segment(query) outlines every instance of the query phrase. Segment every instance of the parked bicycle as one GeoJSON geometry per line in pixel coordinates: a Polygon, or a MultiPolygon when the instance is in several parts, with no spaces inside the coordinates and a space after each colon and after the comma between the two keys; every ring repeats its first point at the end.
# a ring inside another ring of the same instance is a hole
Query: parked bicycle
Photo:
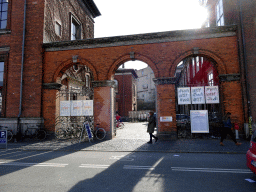
{"type": "Polygon", "coordinates": [[[78,126],[80,125],[74,124],[70,126],[65,123],[63,123],[63,126],[57,130],[55,134],[58,139],[65,139],[76,138],[80,138],[81,132],[82,132],[82,128],[80,127],[78,126]]]}
{"type": "Polygon", "coordinates": [[[13,139],[13,135],[12,130],[9,130],[8,127],[2,126],[0,124],[0,130],[5,131],[7,131],[7,142],[11,142],[13,139]]]}
{"type": "Polygon", "coordinates": [[[106,132],[104,128],[100,128],[98,123],[97,125],[96,123],[96,127],[94,128],[92,128],[92,124],[91,126],[87,121],[83,123],[83,126],[82,131],[80,137],[80,143],[82,138],[82,137],[86,136],[83,134],[87,134],[85,135],[89,138],[89,142],[91,138],[89,137],[95,138],[99,140],[103,140],[106,136],[106,132]],[[91,134],[93,135],[90,135],[91,134]]]}
{"type": "Polygon", "coordinates": [[[42,140],[46,139],[46,131],[41,128],[40,125],[34,126],[30,126],[28,125],[26,130],[25,131],[23,136],[22,134],[22,139],[26,138],[35,139],[42,140]]]}

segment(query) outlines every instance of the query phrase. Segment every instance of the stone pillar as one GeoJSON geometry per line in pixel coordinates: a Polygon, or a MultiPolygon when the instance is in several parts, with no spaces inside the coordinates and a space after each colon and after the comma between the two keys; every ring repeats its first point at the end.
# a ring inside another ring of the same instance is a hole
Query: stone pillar
{"type": "Polygon", "coordinates": [[[96,126],[96,124],[100,124],[100,127],[104,128],[106,130],[107,134],[106,139],[112,139],[115,135],[115,126],[114,128],[115,122],[114,123],[115,117],[115,96],[114,92],[115,82],[110,80],[105,80],[107,81],[94,81],[92,82],[94,90],[94,126],[96,126]]]}
{"type": "Polygon", "coordinates": [[[53,133],[55,132],[55,124],[56,100],[56,95],[61,86],[61,84],[55,83],[46,83],[44,84],[43,84],[42,103],[42,115],[44,119],[44,127],[48,133],[53,133]]]}
{"type": "Polygon", "coordinates": [[[157,100],[156,105],[157,119],[158,135],[159,139],[164,140],[176,140],[177,138],[177,133],[176,116],[175,95],[175,84],[176,78],[169,77],[167,78],[158,78],[154,79],[155,85],[156,83],[157,100]]]}

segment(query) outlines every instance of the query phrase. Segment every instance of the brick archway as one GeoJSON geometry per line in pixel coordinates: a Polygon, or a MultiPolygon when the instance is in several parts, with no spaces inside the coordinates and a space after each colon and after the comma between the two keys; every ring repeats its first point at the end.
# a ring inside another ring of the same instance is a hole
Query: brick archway
{"type": "Polygon", "coordinates": [[[57,82],[57,79],[63,75],[67,69],[71,67],[75,64],[79,64],[84,65],[88,67],[89,67],[89,68],[92,73],[95,80],[97,80],[97,74],[96,70],[90,62],[85,59],[83,59],[79,57],[80,58],[76,58],[76,60],[74,63],[74,59],[69,59],[61,63],[56,69],[54,73],[52,78],[52,82],[57,82]]]}
{"type": "Polygon", "coordinates": [[[155,64],[154,63],[151,59],[138,53],[133,53],[135,52],[125,55],[124,55],[117,59],[110,68],[110,69],[107,76],[109,80],[113,79],[115,72],[121,64],[122,64],[128,61],[134,60],[138,60],[144,62],[153,70],[155,77],[158,77],[159,75],[159,71],[155,64]]]}
{"type": "Polygon", "coordinates": [[[219,74],[226,74],[226,66],[224,62],[219,56],[215,54],[210,51],[201,49],[192,49],[194,50],[189,50],[185,52],[178,57],[174,60],[172,65],[171,66],[169,72],[170,70],[170,76],[174,76],[176,69],[177,65],[184,59],[190,56],[197,55],[201,55],[209,58],[214,60],[216,69],[217,69],[219,74]]]}

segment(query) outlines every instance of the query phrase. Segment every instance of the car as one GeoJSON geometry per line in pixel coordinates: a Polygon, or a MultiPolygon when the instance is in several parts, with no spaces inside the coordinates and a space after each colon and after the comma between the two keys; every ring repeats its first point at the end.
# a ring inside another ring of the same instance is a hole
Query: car
{"type": "Polygon", "coordinates": [[[176,122],[178,123],[185,124],[190,122],[190,116],[189,116],[185,114],[176,114],[176,122]]]}
{"type": "Polygon", "coordinates": [[[248,151],[247,150],[246,158],[247,162],[246,163],[247,167],[255,174],[256,174],[256,131],[254,131],[253,135],[252,135],[250,143],[250,147],[248,151]]]}

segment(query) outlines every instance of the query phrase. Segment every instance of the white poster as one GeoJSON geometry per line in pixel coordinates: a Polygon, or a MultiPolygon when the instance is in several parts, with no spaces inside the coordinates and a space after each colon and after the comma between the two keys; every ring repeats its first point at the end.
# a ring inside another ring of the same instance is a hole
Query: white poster
{"type": "Polygon", "coordinates": [[[162,116],[164,117],[160,117],[160,122],[172,122],[172,116],[162,116]]]}
{"type": "Polygon", "coordinates": [[[192,104],[205,104],[204,88],[205,87],[191,87],[191,94],[192,100],[192,104]]]}
{"type": "Polygon", "coordinates": [[[83,104],[82,100],[72,100],[71,103],[71,116],[82,116],[82,108],[83,104]]]}
{"type": "Polygon", "coordinates": [[[83,116],[93,116],[93,100],[83,100],[83,105],[82,112],[83,116]]]}
{"type": "Polygon", "coordinates": [[[191,133],[209,133],[209,127],[208,114],[208,110],[192,110],[190,111],[191,125],[191,133]]]}
{"type": "Polygon", "coordinates": [[[205,86],[205,91],[206,103],[219,103],[219,91],[218,86],[205,86]]]}
{"type": "Polygon", "coordinates": [[[190,93],[190,88],[188,87],[184,88],[179,88],[177,89],[178,93],[178,104],[181,105],[187,104],[191,104],[190,93]]]}
{"type": "Polygon", "coordinates": [[[70,116],[70,101],[60,101],[60,116],[70,116]]]}

